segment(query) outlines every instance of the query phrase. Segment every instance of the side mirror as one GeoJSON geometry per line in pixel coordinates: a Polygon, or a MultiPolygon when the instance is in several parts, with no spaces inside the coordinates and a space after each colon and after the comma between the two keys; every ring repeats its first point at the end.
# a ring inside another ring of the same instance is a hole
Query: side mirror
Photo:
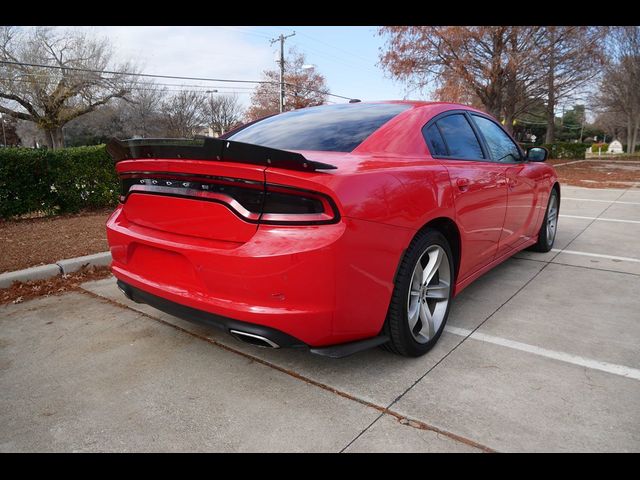
{"type": "Polygon", "coordinates": [[[526,156],[526,161],[537,162],[543,162],[547,160],[549,154],[547,149],[543,147],[534,147],[527,149],[526,156]]]}

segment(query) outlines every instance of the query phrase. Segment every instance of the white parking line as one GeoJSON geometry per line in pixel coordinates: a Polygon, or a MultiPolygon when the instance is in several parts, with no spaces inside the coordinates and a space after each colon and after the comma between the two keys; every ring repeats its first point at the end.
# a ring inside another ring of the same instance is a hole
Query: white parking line
{"type": "Polygon", "coordinates": [[[586,358],[562,352],[546,349],[532,345],[502,338],[478,332],[471,334],[471,330],[450,326],[446,326],[444,330],[447,332],[464,337],[471,335],[469,338],[513,349],[518,350],[584,367],[638,380],[640,380],[640,370],[625,366],[586,358]]]}
{"type": "Polygon", "coordinates": [[[574,251],[572,250],[556,249],[555,248],[550,251],[564,253],[575,255],[579,255],[599,258],[603,258],[612,260],[621,261],[635,262],[640,263],[640,259],[631,257],[626,257],[609,255],[601,254],[586,252],[574,251]]]}
{"type": "Polygon", "coordinates": [[[589,201],[587,202],[600,202],[618,204],[636,205],[640,205],[640,202],[632,202],[613,200],[591,199],[582,198],[568,197],[562,197],[562,200],[589,201]]]}
{"type": "Polygon", "coordinates": [[[560,214],[560,217],[580,219],[594,220],[601,221],[616,222],[627,223],[640,224],[640,221],[633,220],[617,219],[597,217],[581,216],[576,215],[572,215],[560,214]]]}

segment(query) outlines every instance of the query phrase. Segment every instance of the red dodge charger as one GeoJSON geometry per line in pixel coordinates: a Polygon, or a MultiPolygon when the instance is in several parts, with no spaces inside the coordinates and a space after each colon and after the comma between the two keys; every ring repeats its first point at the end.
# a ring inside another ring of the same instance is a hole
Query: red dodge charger
{"type": "Polygon", "coordinates": [[[561,192],[554,169],[545,163],[548,151],[536,147],[524,152],[493,118],[471,107],[448,103],[392,101],[342,104],[302,109],[268,117],[239,128],[219,138],[113,140],[108,145],[122,185],[120,203],[106,225],[113,260],[112,269],[124,294],[133,301],[146,303],[178,317],[219,327],[245,342],[270,348],[297,347],[331,357],[340,357],[378,345],[405,356],[422,356],[436,343],[443,330],[453,297],[484,273],[524,248],[545,252],[554,246],[561,192]]]}

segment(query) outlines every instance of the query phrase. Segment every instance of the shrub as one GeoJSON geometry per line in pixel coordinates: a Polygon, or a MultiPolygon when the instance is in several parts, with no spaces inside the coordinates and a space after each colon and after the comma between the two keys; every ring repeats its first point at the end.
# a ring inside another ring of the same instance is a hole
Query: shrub
{"type": "Polygon", "coordinates": [[[600,142],[601,143],[596,143],[592,145],[591,150],[592,153],[596,153],[600,150],[601,153],[607,153],[608,148],[609,144],[600,142]]]}
{"type": "Polygon", "coordinates": [[[8,148],[0,149],[0,219],[40,211],[49,214],[76,212],[84,208],[97,208],[116,205],[118,193],[118,181],[113,162],[103,145],[98,146],[69,148],[56,150],[21,148],[8,148]]]}
{"type": "Polygon", "coordinates": [[[587,147],[581,143],[556,143],[552,144],[543,144],[542,146],[548,149],[549,153],[549,158],[554,159],[584,159],[587,147]]]}

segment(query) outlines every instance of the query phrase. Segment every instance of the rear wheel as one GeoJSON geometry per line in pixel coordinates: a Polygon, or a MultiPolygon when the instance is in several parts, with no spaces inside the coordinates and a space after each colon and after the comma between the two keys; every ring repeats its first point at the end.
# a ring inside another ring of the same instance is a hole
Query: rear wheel
{"type": "Polygon", "coordinates": [[[530,249],[537,252],[548,252],[552,249],[556,235],[559,210],[559,196],[557,190],[553,188],[549,197],[548,205],[545,216],[539,231],[537,243],[531,246],[530,249]]]}
{"type": "Polygon", "coordinates": [[[449,314],[450,301],[454,283],[454,272],[451,249],[445,237],[439,231],[428,229],[419,234],[412,242],[401,263],[384,328],[385,333],[391,338],[384,348],[398,354],[412,357],[423,355],[433,347],[441,334],[449,314]]]}

